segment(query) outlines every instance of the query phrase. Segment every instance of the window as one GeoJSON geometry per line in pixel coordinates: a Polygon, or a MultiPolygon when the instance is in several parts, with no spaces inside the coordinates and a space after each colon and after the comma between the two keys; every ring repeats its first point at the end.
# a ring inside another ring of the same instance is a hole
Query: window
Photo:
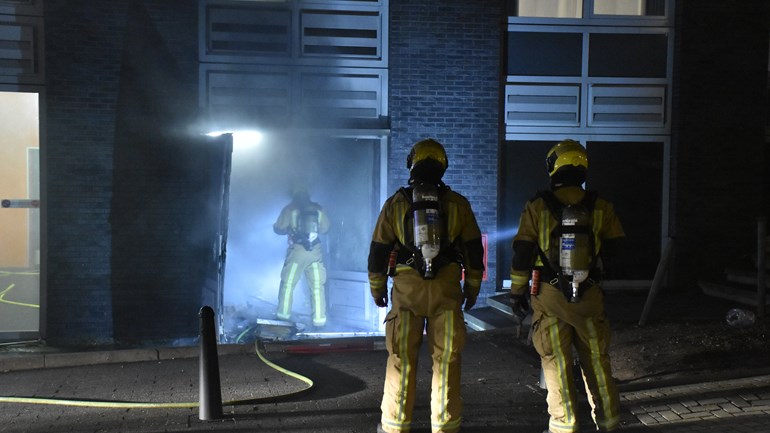
{"type": "Polygon", "coordinates": [[[590,37],[589,55],[589,77],[665,78],[667,71],[667,60],[668,36],[664,34],[592,33],[590,37]]]}
{"type": "Polygon", "coordinates": [[[522,17],[566,18],[581,18],[583,9],[582,0],[515,0],[513,6],[514,11],[511,15],[522,17]]]}
{"type": "Polygon", "coordinates": [[[573,76],[577,77],[581,76],[583,34],[579,33],[537,32],[508,32],[507,75],[539,76],[573,76]]]}
{"type": "Polygon", "coordinates": [[[40,180],[39,149],[40,143],[39,120],[40,106],[38,93],[24,92],[0,91],[0,128],[4,137],[0,147],[0,198],[2,202],[0,209],[0,238],[3,246],[0,250],[0,340],[32,337],[39,332],[40,314],[40,265],[41,255],[40,216],[40,180]]]}
{"type": "Polygon", "coordinates": [[[614,17],[619,18],[639,17],[654,18],[666,18],[668,5],[666,0],[508,0],[507,4],[509,16],[513,17],[547,19],[586,19],[601,18],[605,19],[614,17]]]}
{"type": "Polygon", "coordinates": [[[613,15],[636,16],[665,16],[665,0],[594,0],[594,7],[593,11],[594,15],[613,15]]]}

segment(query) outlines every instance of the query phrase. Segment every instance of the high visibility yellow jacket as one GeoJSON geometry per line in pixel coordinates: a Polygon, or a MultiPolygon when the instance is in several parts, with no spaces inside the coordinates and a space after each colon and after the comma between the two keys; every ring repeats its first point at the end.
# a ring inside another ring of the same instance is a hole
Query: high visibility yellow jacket
{"type": "MultiPolygon", "coordinates": [[[[554,255],[554,250],[559,248],[558,243],[553,242],[552,232],[560,223],[549,209],[545,200],[539,195],[527,202],[522,212],[517,233],[513,240],[513,248],[514,254],[510,271],[511,285],[511,294],[518,295],[524,294],[528,286],[531,271],[533,267],[542,267],[543,263],[535,248],[538,247],[550,261],[554,255]]],[[[601,197],[597,197],[591,213],[591,230],[593,234],[594,255],[598,256],[602,250],[603,242],[624,237],[625,233],[611,203],[601,197]]],[[[582,188],[571,186],[557,189],[553,192],[557,199],[566,205],[579,203],[586,193],[582,188]]]]}
{"type": "Polygon", "coordinates": [[[281,235],[290,235],[290,242],[295,241],[291,237],[301,228],[301,219],[303,214],[308,212],[317,213],[318,229],[318,233],[323,234],[328,232],[330,225],[329,219],[319,204],[311,201],[304,203],[299,203],[292,201],[283,208],[273,227],[275,233],[281,235]]]}
{"type": "MultiPolygon", "coordinates": [[[[481,233],[470,204],[464,196],[445,187],[439,195],[441,217],[445,223],[442,232],[442,254],[448,253],[453,255],[457,262],[451,263],[445,267],[461,265],[464,270],[466,296],[476,297],[479,293],[484,269],[481,233]]],[[[372,296],[378,298],[387,296],[387,271],[389,255],[394,248],[398,248],[403,262],[404,252],[409,251],[408,246],[412,241],[413,222],[411,206],[411,188],[404,188],[392,195],[384,204],[374,229],[369,257],[369,282],[372,296]]],[[[412,281],[418,271],[404,263],[398,263],[394,280],[395,285],[400,279],[412,281]]],[[[439,271],[435,279],[438,284],[443,278],[454,279],[454,283],[459,285],[460,272],[450,272],[447,268],[446,272],[439,271]]]]}

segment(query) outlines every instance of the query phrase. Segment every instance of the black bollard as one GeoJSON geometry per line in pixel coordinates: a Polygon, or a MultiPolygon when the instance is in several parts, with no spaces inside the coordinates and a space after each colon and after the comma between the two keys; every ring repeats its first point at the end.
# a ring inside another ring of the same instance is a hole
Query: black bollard
{"type": "Polygon", "coordinates": [[[216,337],[214,316],[214,312],[212,308],[208,306],[204,306],[200,311],[199,315],[200,319],[200,342],[199,377],[199,419],[204,421],[222,418],[223,414],[222,407],[221,391],[216,337]]]}

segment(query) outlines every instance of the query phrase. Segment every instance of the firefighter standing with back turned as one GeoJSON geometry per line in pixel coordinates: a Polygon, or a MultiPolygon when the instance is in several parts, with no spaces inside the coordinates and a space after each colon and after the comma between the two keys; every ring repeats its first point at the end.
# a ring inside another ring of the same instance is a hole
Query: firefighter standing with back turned
{"type": "Polygon", "coordinates": [[[283,208],[273,227],[275,233],[281,235],[287,235],[289,244],[281,274],[278,303],[276,318],[283,320],[290,320],[292,313],[292,301],[294,289],[304,273],[310,291],[313,315],[311,319],[314,327],[323,327],[327,322],[325,293],[326,271],[323,261],[323,254],[318,236],[327,232],[330,225],[328,218],[320,205],[311,201],[307,188],[298,184],[291,189],[292,201],[283,208]]]}
{"type": "Polygon", "coordinates": [[[608,353],[610,329],[604,308],[603,292],[599,284],[603,269],[625,234],[611,203],[582,188],[588,167],[587,151],[579,142],[568,139],[557,144],[548,152],[546,161],[551,185],[550,190],[540,192],[527,202],[521,216],[518,232],[513,241],[513,255],[511,271],[511,300],[514,311],[521,315],[528,311],[527,292],[529,288],[533,313],[532,322],[533,343],[540,356],[547,389],[547,403],[550,416],[549,427],[544,433],[573,433],[579,430],[577,393],[573,373],[573,346],[577,351],[594,422],[598,431],[609,432],[619,428],[619,396],[611,371],[610,358],[608,353]],[[538,271],[540,283],[529,286],[529,280],[537,281],[538,271]]]}
{"type": "Polygon", "coordinates": [[[459,431],[462,420],[462,402],[460,394],[461,353],[465,343],[466,331],[461,308],[468,310],[475,304],[480,288],[483,271],[483,249],[480,230],[468,200],[444,184],[441,179],[448,165],[445,150],[440,143],[432,139],[425,139],[414,144],[407,159],[407,167],[410,171],[409,186],[401,189],[389,198],[383,206],[374,230],[368,261],[370,289],[377,307],[388,307],[387,279],[390,274],[393,280],[391,296],[392,307],[386,318],[386,344],[388,353],[381,419],[377,432],[410,432],[414,403],[418,354],[425,331],[432,360],[431,424],[433,432],[453,433],[459,431]],[[461,288],[463,269],[466,278],[461,288]]]}

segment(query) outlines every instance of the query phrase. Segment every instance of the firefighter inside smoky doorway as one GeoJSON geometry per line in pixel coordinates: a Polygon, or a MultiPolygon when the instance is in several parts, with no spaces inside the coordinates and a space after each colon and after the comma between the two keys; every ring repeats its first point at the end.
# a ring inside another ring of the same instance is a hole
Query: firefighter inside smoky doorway
{"type": "Polygon", "coordinates": [[[328,232],[330,224],[327,216],[320,204],[312,201],[307,187],[302,184],[295,184],[291,190],[291,202],[284,207],[272,228],[277,235],[285,235],[288,243],[286,257],[281,272],[277,310],[274,316],[280,320],[291,320],[293,295],[298,282],[303,276],[310,291],[312,306],[312,326],[319,328],[326,324],[326,269],[324,263],[320,235],[328,232]]]}
{"type": "Polygon", "coordinates": [[[366,287],[366,263],[370,231],[378,211],[381,170],[379,160],[383,142],[379,139],[297,135],[272,131],[264,134],[263,141],[254,147],[244,148],[234,145],[229,200],[226,265],[223,286],[223,327],[226,341],[246,342],[256,337],[286,339],[299,338],[308,334],[343,336],[380,331],[377,307],[371,306],[366,287]],[[298,265],[293,276],[296,284],[285,314],[290,314],[290,320],[278,319],[279,304],[282,276],[289,249],[289,233],[277,235],[274,228],[284,207],[292,200],[292,188],[299,185],[304,186],[312,202],[319,204],[322,212],[316,239],[306,238],[312,250],[320,250],[325,276],[319,295],[319,301],[325,304],[323,316],[314,317],[312,287],[314,279],[308,278],[298,265]]]}

